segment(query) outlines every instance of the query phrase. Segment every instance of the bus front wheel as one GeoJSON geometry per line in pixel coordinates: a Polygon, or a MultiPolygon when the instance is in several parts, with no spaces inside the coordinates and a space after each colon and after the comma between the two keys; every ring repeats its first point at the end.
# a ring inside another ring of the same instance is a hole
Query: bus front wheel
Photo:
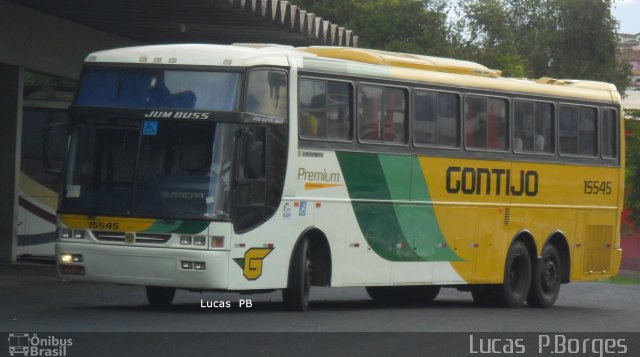
{"type": "Polygon", "coordinates": [[[558,252],[554,245],[546,245],[542,252],[541,257],[534,266],[531,284],[531,288],[527,300],[528,304],[533,307],[538,307],[547,308],[553,306],[559,294],[561,280],[560,257],[558,252]]]}
{"type": "Polygon", "coordinates": [[[293,311],[306,311],[309,304],[309,294],[312,278],[312,263],[309,255],[308,242],[308,238],[304,237],[300,242],[292,258],[289,276],[288,287],[283,290],[283,302],[286,308],[293,311]]]}
{"type": "Polygon", "coordinates": [[[163,287],[147,286],[146,289],[146,295],[150,306],[154,308],[165,308],[171,305],[174,298],[176,289],[174,288],[163,287]]]}
{"type": "Polygon", "coordinates": [[[530,288],[532,271],[531,260],[528,249],[523,242],[515,241],[511,246],[508,252],[505,267],[504,282],[500,287],[496,296],[498,304],[507,307],[519,307],[523,305],[528,296],[530,288]]]}

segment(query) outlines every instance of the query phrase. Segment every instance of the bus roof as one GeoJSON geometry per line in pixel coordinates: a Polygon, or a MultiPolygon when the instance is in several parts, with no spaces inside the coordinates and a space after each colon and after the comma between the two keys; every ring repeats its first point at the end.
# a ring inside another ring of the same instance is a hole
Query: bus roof
{"type": "Polygon", "coordinates": [[[613,84],[593,81],[558,79],[545,77],[535,80],[520,78],[501,78],[501,72],[473,62],[437,57],[354,48],[317,46],[296,48],[289,46],[269,44],[245,44],[223,45],[197,44],[177,44],[173,45],[157,45],[130,47],[103,51],[92,53],[86,58],[86,62],[121,63],[135,63],[185,65],[224,66],[244,67],[261,65],[290,67],[289,58],[295,58],[299,67],[331,73],[407,80],[454,87],[513,92],[532,95],[588,100],[617,104],[621,103],[621,98],[613,84]]]}
{"type": "Polygon", "coordinates": [[[290,66],[286,53],[291,52],[297,52],[293,47],[289,46],[252,44],[224,45],[196,44],[176,44],[174,45],[156,45],[129,47],[102,51],[92,53],[86,58],[85,62],[120,63],[138,63],[184,65],[225,66],[237,66],[242,67],[259,65],[290,66]]]}

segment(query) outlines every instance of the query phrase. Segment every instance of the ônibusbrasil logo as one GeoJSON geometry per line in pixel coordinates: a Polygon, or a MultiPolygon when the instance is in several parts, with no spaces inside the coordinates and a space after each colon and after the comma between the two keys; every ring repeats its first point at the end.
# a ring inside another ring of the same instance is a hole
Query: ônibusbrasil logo
{"type": "Polygon", "coordinates": [[[10,333],[8,337],[9,356],[27,356],[31,357],[50,356],[60,357],[63,356],[67,356],[68,350],[73,344],[73,340],[70,338],[59,338],[52,336],[41,337],[34,333],[10,333]]]}

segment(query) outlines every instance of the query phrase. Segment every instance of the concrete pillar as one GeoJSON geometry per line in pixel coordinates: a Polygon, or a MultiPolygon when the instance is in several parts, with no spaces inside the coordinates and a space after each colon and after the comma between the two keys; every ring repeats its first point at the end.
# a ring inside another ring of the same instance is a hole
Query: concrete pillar
{"type": "Polygon", "coordinates": [[[0,171],[0,262],[15,262],[17,247],[17,207],[20,164],[20,143],[22,123],[23,75],[22,67],[17,66],[0,64],[0,103],[0,153],[0,161],[2,165],[0,171]]]}

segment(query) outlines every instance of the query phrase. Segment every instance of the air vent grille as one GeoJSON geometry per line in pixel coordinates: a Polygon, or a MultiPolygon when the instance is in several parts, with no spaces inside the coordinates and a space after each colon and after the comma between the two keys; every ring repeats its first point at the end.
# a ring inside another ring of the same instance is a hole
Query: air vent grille
{"type": "MultiPolygon", "coordinates": [[[[164,244],[171,238],[170,234],[141,233],[140,233],[135,233],[135,243],[146,244],[164,244]]],[[[93,235],[97,240],[106,242],[110,242],[125,243],[125,232],[96,231],[92,231],[93,235]]]]}

